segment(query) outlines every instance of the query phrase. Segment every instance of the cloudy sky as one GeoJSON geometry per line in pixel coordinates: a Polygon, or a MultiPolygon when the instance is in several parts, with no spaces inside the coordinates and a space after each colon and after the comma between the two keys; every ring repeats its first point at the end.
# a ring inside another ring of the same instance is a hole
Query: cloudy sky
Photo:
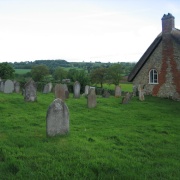
{"type": "Polygon", "coordinates": [[[64,59],[70,62],[75,61],[96,62],[94,61],[109,62],[137,62],[142,55],[156,37],[161,31],[161,19],[164,14],[171,13],[175,18],[175,27],[180,29],[180,0],[95,0],[0,0],[0,62],[8,62],[31,61],[43,59],[64,59]]]}

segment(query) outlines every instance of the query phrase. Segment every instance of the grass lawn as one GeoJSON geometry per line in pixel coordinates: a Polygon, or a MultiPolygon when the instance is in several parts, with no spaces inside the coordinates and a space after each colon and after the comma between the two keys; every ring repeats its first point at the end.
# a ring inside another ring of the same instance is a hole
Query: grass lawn
{"type": "Polygon", "coordinates": [[[180,175],[180,102],[176,102],[168,99],[162,99],[148,96],[144,102],[140,102],[137,97],[133,97],[129,104],[121,104],[121,98],[115,98],[112,96],[108,98],[97,97],[97,107],[93,109],[87,109],[87,100],[83,96],[79,99],[73,99],[72,96],[66,101],[70,114],[70,133],[66,136],[50,138],[46,138],[46,114],[48,107],[54,99],[53,93],[47,94],[38,93],[38,101],[33,103],[25,103],[21,94],[6,94],[0,93],[0,179],[98,179],[154,179],[179,179],[180,175]]]}

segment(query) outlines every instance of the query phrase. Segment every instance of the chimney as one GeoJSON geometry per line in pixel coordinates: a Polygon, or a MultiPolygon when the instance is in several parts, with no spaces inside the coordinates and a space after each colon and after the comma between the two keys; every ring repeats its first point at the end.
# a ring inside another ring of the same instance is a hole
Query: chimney
{"type": "Polygon", "coordinates": [[[174,16],[171,16],[173,15],[169,13],[166,15],[165,13],[164,15],[161,20],[162,20],[162,33],[166,33],[164,34],[169,33],[170,33],[175,26],[174,23],[174,16]]]}

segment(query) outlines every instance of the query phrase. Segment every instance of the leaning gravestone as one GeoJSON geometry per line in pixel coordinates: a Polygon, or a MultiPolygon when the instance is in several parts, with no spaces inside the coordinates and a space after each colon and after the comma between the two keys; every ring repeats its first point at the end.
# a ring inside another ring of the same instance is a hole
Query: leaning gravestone
{"type": "Polygon", "coordinates": [[[19,82],[15,82],[14,85],[14,91],[15,93],[19,93],[20,91],[20,83],[19,82]]]}
{"type": "Polygon", "coordinates": [[[122,104],[126,104],[129,103],[129,102],[131,98],[131,95],[128,91],[122,99],[122,104]]]}
{"type": "Polygon", "coordinates": [[[55,98],[59,98],[63,101],[65,101],[66,98],[65,93],[65,89],[63,84],[56,84],[55,87],[55,98]]]}
{"type": "Polygon", "coordinates": [[[53,102],[49,107],[47,111],[46,120],[46,132],[47,136],[65,135],[66,134],[69,132],[69,112],[68,108],[64,102],[60,99],[58,98],[53,101],[53,102]]]}
{"type": "Polygon", "coordinates": [[[14,90],[14,83],[10,80],[6,80],[4,84],[4,93],[12,93],[14,90]]]}
{"type": "Polygon", "coordinates": [[[52,83],[49,83],[45,85],[43,91],[44,94],[50,93],[52,89],[52,83]]]}
{"type": "Polygon", "coordinates": [[[86,85],[85,87],[85,91],[84,94],[87,95],[89,94],[90,86],[86,85]]]}
{"type": "Polygon", "coordinates": [[[80,84],[77,80],[74,84],[73,88],[74,92],[74,98],[80,98],[80,84]]]}
{"type": "Polygon", "coordinates": [[[88,99],[87,97],[87,102],[88,108],[92,108],[96,107],[97,104],[96,97],[95,89],[90,88],[92,89],[89,90],[88,99]]]}
{"type": "Polygon", "coordinates": [[[115,97],[120,97],[121,95],[121,87],[120,86],[116,86],[115,89],[115,97]]]}
{"type": "Polygon", "coordinates": [[[29,101],[33,102],[37,100],[37,94],[36,96],[37,88],[36,83],[31,79],[30,81],[25,84],[24,89],[25,89],[24,92],[24,99],[25,101],[29,101]]]}

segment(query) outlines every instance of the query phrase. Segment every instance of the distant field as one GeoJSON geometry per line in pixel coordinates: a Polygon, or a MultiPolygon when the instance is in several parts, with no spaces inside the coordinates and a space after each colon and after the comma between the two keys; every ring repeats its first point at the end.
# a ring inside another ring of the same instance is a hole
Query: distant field
{"type": "MultiPolygon", "coordinates": [[[[122,91],[127,92],[132,92],[132,85],[133,87],[132,83],[120,83],[120,88],[121,86],[122,91]]],[[[108,85],[110,84],[103,84],[103,88],[106,88],[111,90],[115,90],[115,85],[113,84],[108,85]]],[[[100,85],[99,86],[100,88],[100,85]]]]}
{"type": "Polygon", "coordinates": [[[15,69],[15,73],[18,74],[26,74],[26,73],[31,71],[31,69],[15,69]]]}

